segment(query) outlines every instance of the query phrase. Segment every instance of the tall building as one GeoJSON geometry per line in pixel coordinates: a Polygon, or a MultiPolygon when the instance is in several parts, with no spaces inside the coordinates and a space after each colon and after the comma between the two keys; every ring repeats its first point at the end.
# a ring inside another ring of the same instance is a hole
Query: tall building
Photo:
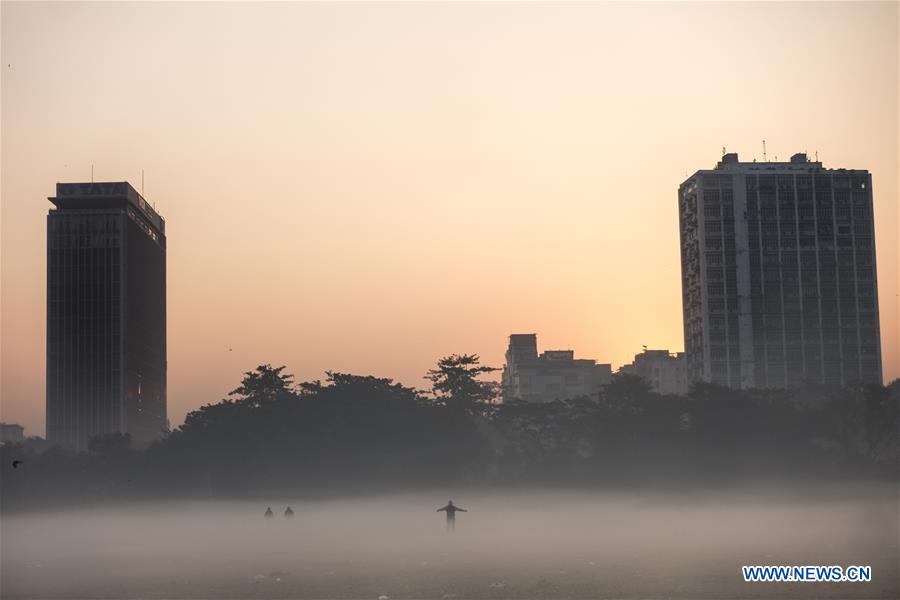
{"type": "Polygon", "coordinates": [[[503,394],[505,400],[514,399],[529,402],[549,402],[554,400],[596,395],[602,386],[608,384],[611,379],[611,366],[607,364],[597,364],[595,360],[574,358],[574,350],[549,350],[538,355],[536,339],[536,334],[514,334],[509,336],[509,343],[502,375],[503,394]]]}
{"type": "Polygon", "coordinates": [[[679,201],[684,333],[689,381],[708,381],[736,388],[792,387],[806,383],[847,384],[858,382],[881,382],[882,376],[871,176],[867,170],[824,169],[821,162],[810,162],[805,154],[796,154],[787,162],[739,162],[737,154],[725,154],[714,169],[697,171],[679,187],[679,201]]]}
{"type": "Polygon", "coordinates": [[[129,433],[136,444],[144,444],[159,436],[166,426],[166,297],[165,222],[127,182],[57,184],[48,218],[46,419],[48,440],[78,449],[86,449],[90,436],[114,432],[129,433]]]}
{"type": "Polygon", "coordinates": [[[644,379],[649,385],[651,390],[659,394],[668,394],[685,395],[688,390],[686,359],[684,352],[670,353],[667,349],[661,350],[649,350],[645,348],[643,352],[636,355],[632,363],[621,367],[617,373],[636,375],[644,379]]]}

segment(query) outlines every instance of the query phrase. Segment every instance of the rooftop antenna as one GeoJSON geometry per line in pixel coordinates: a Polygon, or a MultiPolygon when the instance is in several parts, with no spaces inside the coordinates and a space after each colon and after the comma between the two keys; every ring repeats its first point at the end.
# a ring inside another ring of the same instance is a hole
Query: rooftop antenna
{"type": "Polygon", "coordinates": [[[764,140],[762,140],[763,152],[763,158],[764,162],[767,162],[766,147],[766,141],[764,140]]]}
{"type": "Polygon", "coordinates": [[[818,161],[818,153],[816,149],[815,154],[815,159],[817,163],[818,161]]]}
{"type": "Polygon", "coordinates": [[[91,167],[91,183],[95,182],[94,181],[94,166],[92,162],[91,167]]]}

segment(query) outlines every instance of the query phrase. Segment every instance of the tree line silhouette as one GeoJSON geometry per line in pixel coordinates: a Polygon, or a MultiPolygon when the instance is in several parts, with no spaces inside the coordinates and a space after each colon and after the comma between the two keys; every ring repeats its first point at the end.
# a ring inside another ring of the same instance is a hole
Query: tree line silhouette
{"type": "Polygon", "coordinates": [[[525,403],[503,396],[498,384],[481,378],[497,369],[481,365],[478,355],[453,355],[442,359],[425,376],[432,388],[426,392],[382,378],[328,372],[325,380],[296,383],[283,366],[262,365],[245,373],[240,385],[220,402],[203,406],[187,415],[185,423],[145,449],[133,449],[128,435],[108,434],[91,439],[88,451],[79,453],[34,441],[2,445],[0,501],[5,509],[86,502],[175,498],[240,498],[289,493],[310,496],[380,492],[467,485],[519,486],[534,485],[598,486],[683,485],[733,480],[783,478],[896,478],[900,445],[900,384],[838,388],[815,387],[787,390],[733,390],[709,384],[695,385],[686,396],[655,394],[639,376],[619,375],[596,396],[542,403],[525,403]],[[12,460],[25,461],[13,470],[12,460]]]}

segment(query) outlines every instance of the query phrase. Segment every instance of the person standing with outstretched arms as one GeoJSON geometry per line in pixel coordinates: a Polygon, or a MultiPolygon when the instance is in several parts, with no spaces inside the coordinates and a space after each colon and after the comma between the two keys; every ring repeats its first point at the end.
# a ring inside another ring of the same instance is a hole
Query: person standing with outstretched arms
{"type": "Polygon", "coordinates": [[[447,531],[451,532],[455,531],[455,516],[456,512],[467,512],[467,510],[458,507],[454,505],[452,500],[448,500],[448,504],[441,508],[437,509],[437,512],[446,512],[446,523],[447,531]]]}

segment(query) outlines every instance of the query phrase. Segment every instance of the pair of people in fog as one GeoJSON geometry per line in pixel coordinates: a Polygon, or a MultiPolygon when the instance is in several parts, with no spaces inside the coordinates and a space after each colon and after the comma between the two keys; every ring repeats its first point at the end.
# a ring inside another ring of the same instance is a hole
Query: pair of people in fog
{"type": "MultiPolygon", "coordinates": [[[[290,518],[294,516],[294,512],[289,505],[284,512],[284,518],[290,518]]],[[[275,517],[271,507],[267,507],[267,509],[264,514],[265,518],[269,519],[275,517]]]]}

